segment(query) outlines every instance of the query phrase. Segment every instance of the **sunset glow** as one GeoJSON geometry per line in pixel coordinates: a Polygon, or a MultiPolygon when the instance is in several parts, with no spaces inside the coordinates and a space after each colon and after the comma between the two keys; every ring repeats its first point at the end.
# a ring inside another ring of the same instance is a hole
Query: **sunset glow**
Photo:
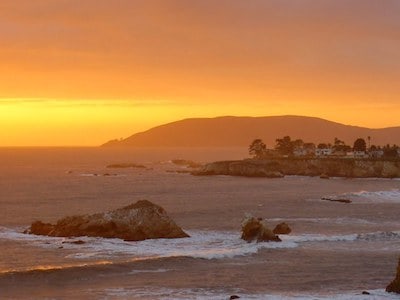
{"type": "Polygon", "coordinates": [[[0,146],[95,146],[114,138],[124,137],[160,124],[190,117],[295,115],[315,116],[342,123],[375,128],[398,126],[400,86],[397,81],[400,76],[400,3],[396,1],[282,1],[253,1],[249,3],[241,1],[157,1],[139,0],[101,1],[5,0],[0,2],[0,34],[3,42],[0,51],[0,146]]]}

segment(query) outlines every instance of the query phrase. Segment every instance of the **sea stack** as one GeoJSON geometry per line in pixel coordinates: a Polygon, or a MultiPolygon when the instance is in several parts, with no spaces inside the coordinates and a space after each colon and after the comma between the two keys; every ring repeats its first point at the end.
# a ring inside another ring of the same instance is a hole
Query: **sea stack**
{"type": "Polygon", "coordinates": [[[397,269],[397,273],[395,278],[386,288],[386,292],[395,293],[400,294],[400,257],[399,259],[397,269]]]}
{"type": "Polygon", "coordinates": [[[33,222],[27,233],[39,235],[44,235],[58,237],[74,237],[83,236],[113,238],[118,238],[130,241],[138,241],[147,239],[170,238],[180,238],[189,237],[167,214],[163,208],[147,200],[141,200],[133,204],[109,212],[90,215],[69,216],[59,220],[56,224],[43,223],[40,221],[33,222]]]}
{"type": "Polygon", "coordinates": [[[242,234],[241,238],[246,241],[249,242],[255,241],[260,242],[268,242],[270,241],[279,242],[282,240],[270,230],[262,219],[258,218],[249,215],[245,217],[242,223],[242,234]]]}

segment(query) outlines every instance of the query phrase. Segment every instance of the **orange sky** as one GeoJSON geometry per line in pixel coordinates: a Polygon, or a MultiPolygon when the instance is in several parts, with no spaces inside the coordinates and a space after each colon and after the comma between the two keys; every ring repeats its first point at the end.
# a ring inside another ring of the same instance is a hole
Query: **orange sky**
{"type": "Polygon", "coordinates": [[[224,115],[244,115],[261,116],[290,114],[316,116],[344,123],[372,127],[398,126],[400,111],[400,2],[395,0],[354,0],[344,1],[296,0],[253,1],[231,0],[106,0],[1,0],[0,5],[0,126],[0,146],[97,145],[114,138],[125,137],[158,124],[188,117],[208,117],[224,115]]]}

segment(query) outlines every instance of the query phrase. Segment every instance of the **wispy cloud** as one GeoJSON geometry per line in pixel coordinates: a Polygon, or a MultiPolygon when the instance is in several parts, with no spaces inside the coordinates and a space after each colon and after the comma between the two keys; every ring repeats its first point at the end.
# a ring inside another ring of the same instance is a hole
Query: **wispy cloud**
{"type": "Polygon", "coordinates": [[[154,100],[124,100],[104,99],[96,100],[98,99],[83,100],[77,99],[69,100],[34,98],[0,98],[0,105],[30,105],[52,107],[93,107],[102,106],[125,107],[137,107],[172,106],[183,105],[180,103],[170,101],[154,100]]]}

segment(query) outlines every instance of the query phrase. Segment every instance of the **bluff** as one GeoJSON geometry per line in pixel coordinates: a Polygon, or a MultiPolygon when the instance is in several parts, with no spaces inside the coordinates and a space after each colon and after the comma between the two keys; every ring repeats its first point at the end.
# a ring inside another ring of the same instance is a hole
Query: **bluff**
{"type": "Polygon", "coordinates": [[[285,175],[320,176],[322,174],[333,177],[350,177],[365,178],[369,177],[388,178],[400,177],[400,161],[371,160],[340,158],[272,158],[263,160],[248,159],[237,161],[220,161],[207,164],[197,171],[192,173],[194,175],[225,175],[255,177],[281,177],[285,175]]]}

